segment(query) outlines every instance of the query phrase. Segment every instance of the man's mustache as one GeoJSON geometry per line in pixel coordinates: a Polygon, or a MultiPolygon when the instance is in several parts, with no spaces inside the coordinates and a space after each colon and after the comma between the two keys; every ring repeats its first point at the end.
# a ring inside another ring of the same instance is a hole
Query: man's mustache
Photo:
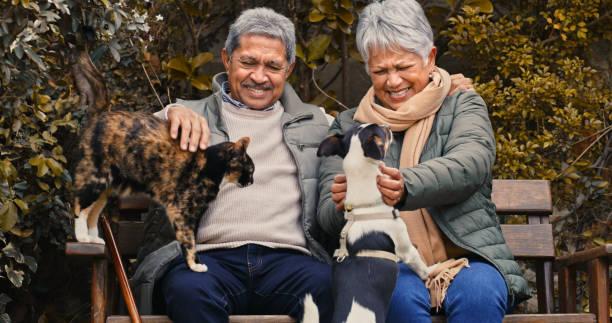
{"type": "Polygon", "coordinates": [[[250,89],[261,90],[269,90],[273,89],[273,86],[271,84],[265,83],[259,84],[252,82],[248,82],[248,81],[242,83],[242,86],[250,89]]]}

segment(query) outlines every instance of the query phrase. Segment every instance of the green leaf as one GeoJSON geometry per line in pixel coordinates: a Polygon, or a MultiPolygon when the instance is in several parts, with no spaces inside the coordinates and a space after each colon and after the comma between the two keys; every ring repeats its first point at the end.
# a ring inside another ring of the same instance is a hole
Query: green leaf
{"type": "Polygon", "coordinates": [[[49,169],[46,162],[46,158],[41,155],[37,155],[39,156],[34,157],[29,160],[29,164],[37,167],[37,177],[42,177],[47,174],[47,173],[49,169]]]}
{"type": "Polygon", "coordinates": [[[341,0],[341,7],[346,9],[350,9],[353,8],[353,5],[351,0],[341,0]]]}
{"type": "Polygon", "coordinates": [[[305,62],[306,61],[306,57],[305,57],[303,49],[301,45],[302,44],[297,44],[296,47],[296,57],[300,58],[301,60],[305,62]]]}
{"type": "Polygon", "coordinates": [[[14,246],[12,242],[11,242],[2,249],[2,252],[8,257],[12,258],[18,263],[24,263],[24,256],[19,249],[14,246]]]}
{"type": "Polygon", "coordinates": [[[212,53],[208,52],[202,52],[193,58],[191,62],[191,68],[190,75],[196,69],[202,65],[203,65],[211,61],[214,57],[212,53]]]}
{"type": "Polygon", "coordinates": [[[25,256],[24,258],[24,262],[32,272],[36,272],[37,270],[37,263],[34,257],[29,256],[25,256]]]}
{"type": "Polygon", "coordinates": [[[111,5],[109,1],[107,0],[100,0],[107,9],[110,9],[111,7],[111,5]]]}
{"type": "Polygon", "coordinates": [[[333,3],[332,0],[320,0],[316,6],[317,9],[324,14],[333,14],[335,8],[333,3]]]}
{"type": "Polygon", "coordinates": [[[48,184],[40,181],[38,180],[37,179],[37,184],[39,187],[40,188],[45,191],[48,192],[50,188],[48,184]]]}
{"type": "Polygon", "coordinates": [[[46,122],[48,118],[47,119],[47,115],[43,112],[39,110],[36,110],[35,113],[34,113],[37,118],[43,122],[46,122]]]}
{"type": "Polygon", "coordinates": [[[0,162],[0,176],[5,179],[11,180],[17,177],[17,171],[16,169],[8,159],[5,159],[0,162]]]}
{"type": "Polygon", "coordinates": [[[14,270],[10,267],[6,265],[5,266],[5,270],[7,274],[7,277],[15,287],[19,288],[22,285],[24,276],[24,272],[19,270],[14,270]]]}
{"type": "Polygon", "coordinates": [[[491,1],[489,0],[469,0],[465,1],[464,5],[472,7],[477,7],[481,10],[479,11],[485,13],[489,13],[489,14],[493,12],[493,5],[491,1]]]}
{"type": "Polygon", "coordinates": [[[314,8],[310,11],[310,12],[308,16],[308,21],[314,23],[319,22],[324,19],[325,19],[325,15],[324,15],[318,10],[314,8]]]}
{"type": "Polygon", "coordinates": [[[42,71],[46,71],[47,67],[42,60],[38,54],[33,51],[30,47],[25,47],[24,50],[28,57],[37,64],[37,65],[42,71]]]}
{"type": "Polygon", "coordinates": [[[17,223],[18,217],[17,209],[15,205],[12,201],[6,201],[0,210],[0,230],[7,232],[11,230],[15,225],[17,223]]]}
{"type": "Polygon", "coordinates": [[[195,78],[191,79],[191,84],[199,90],[204,91],[209,90],[211,85],[211,77],[207,75],[203,74],[201,75],[200,75],[195,78]]]}
{"type": "Polygon", "coordinates": [[[14,199],[13,201],[19,208],[23,212],[27,212],[28,210],[28,206],[26,202],[20,199],[14,199]]]}
{"type": "Polygon", "coordinates": [[[52,172],[55,177],[59,176],[63,173],[64,169],[62,165],[55,160],[51,158],[46,158],[46,164],[49,169],[51,169],[52,172]]]}
{"type": "Polygon", "coordinates": [[[354,17],[353,14],[349,11],[345,9],[341,8],[337,14],[339,18],[347,24],[351,26],[354,21],[354,17]]]}
{"type": "Polygon", "coordinates": [[[167,64],[168,68],[182,73],[187,76],[191,76],[191,69],[189,64],[184,57],[180,56],[170,59],[170,60],[167,64]]]}
{"type": "Polygon", "coordinates": [[[317,36],[310,41],[308,45],[308,54],[307,61],[310,62],[317,60],[323,57],[332,40],[331,36],[326,34],[322,34],[317,36]]]}

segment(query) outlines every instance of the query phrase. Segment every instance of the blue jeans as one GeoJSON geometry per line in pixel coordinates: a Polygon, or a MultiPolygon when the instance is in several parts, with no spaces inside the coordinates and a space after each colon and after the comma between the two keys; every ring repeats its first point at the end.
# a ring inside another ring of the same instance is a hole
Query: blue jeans
{"type": "Polygon", "coordinates": [[[181,323],[190,322],[228,322],[228,314],[288,314],[295,318],[302,316],[303,308],[301,301],[306,293],[311,293],[318,306],[322,323],[331,320],[333,305],[331,290],[331,266],[318,261],[314,258],[297,251],[282,249],[273,249],[254,244],[250,244],[238,248],[214,250],[198,253],[198,260],[208,266],[208,271],[203,273],[193,272],[187,267],[183,257],[179,257],[172,262],[167,272],[161,280],[160,286],[166,307],[166,312],[173,322],[181,323]]]}
{"type": "MultiPolygon", "coordinates": [[[[508,291],[504,279],[494,266],[483,260],[471,258],[469,260],[470,267],[462,269],[454,279],[448,289],[443,305],[443,309],[449,323],[468,323],[472,322],[485,323],[502,322],[505,314],[508,310],[508,291]]],[[[430,309],[430,299],[429,292],[424,283],[412,270],[402,263],[400,267],[400,274],[392,298],[386,322],[390,323],[419,322],[431,322],[430,309]]]]}

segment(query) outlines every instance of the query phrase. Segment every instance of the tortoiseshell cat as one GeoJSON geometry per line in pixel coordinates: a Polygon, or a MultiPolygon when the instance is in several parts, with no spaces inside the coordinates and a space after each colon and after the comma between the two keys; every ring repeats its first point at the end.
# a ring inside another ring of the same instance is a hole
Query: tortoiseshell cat
{"type": "Polygon", "coordinates": [[[97,223],[99,216],[107,201],[108,196],[112,191],[123,194],[133,191],[146,193],[154,200],[166,208],[166,213],[176,232],[176,239],[185,247],[187,264],[193,271],[202,272],[208,270],[205,265],[196,263],[195,239],[194,232],[199,222],[199,218],[205,211],[210,203],[217,195],[222,178],[243,187],[253,183],[254,164],[245,151],[250,141],[247,136],[235,142],[224,142],[193,153],[181,150],[178,143],[170,137],[167,123],[150,114],[135,112],[108,112],[98,116],[87,126],[82,135],[79,147],[82,157],[76,168],[75,181],[76,197],[75,202],[75,233],[77,241],[86,242],[105,243],[98,235],[97,223]]]}

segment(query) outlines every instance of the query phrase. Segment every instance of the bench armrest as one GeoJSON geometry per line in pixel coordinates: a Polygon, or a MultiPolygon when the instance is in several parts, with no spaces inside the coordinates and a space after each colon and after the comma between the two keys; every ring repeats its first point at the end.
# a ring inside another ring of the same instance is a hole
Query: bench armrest
{"type": "Polygon", "coordinates": [[[596,314],[598,323],[609,322],[610,312],[608,304],[609,296],[609,271],[610,259],[612,259],[612,244],[608,244],[577,252],[573,254],[556,258],[556,266],[559,272],[559,282],[560,308],[561,312],[570,313],[576,311],[576,270],[585,270],[588,272],[587,279],[587,283],[589,291],[589,307],[591,312],[596,314]]]}

